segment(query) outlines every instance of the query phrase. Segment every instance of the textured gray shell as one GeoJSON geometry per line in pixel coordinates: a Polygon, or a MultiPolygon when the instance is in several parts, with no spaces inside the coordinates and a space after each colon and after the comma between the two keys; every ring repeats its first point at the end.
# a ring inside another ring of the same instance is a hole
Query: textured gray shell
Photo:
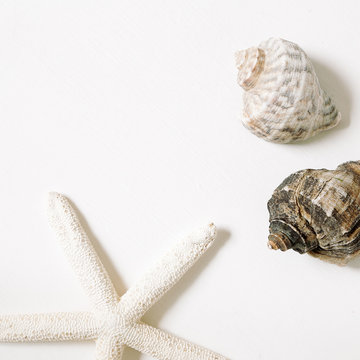
{"type": "Polygon", "coordinates": [[[331,128],[337,125],[341,117],[332,100],[321,88],[313,66],[305,53],[298,45],[282,39],[272,38],[263,42],[259,46],[240,51],[236,55],[237,66],[239,70],[238,77],[238,83],[244,90],[243,124],[256,135],[269,141],[281,143],[286,143],[299,140],[304,140],[320,132],[331,128]]]}
{"type": "Polygon", "coordinates": [[[301,253],[307,252],[328,261],[340,264],[346,264],[349,260],[360,252],[360,161],[343,163],[334,170],[328,170],[324,169],[318,170],[307,169],[294,173],[284,180],[274,192],[268,203],[268,208],[270,216],[269,240],[268,244],[270,248],[283,250],[292,249],[301,253]]]}

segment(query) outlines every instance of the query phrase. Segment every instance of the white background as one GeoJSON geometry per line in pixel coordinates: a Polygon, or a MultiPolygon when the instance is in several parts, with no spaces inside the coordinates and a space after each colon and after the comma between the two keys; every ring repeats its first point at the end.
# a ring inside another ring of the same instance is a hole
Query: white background
{"type": "MultiPolygon", "coordinates": [[[[346,267],[338,267],[295,252],[280,253],[267,250],[268,216],[266,203],[275,187],[289,174],[303,168],[334,168],[341,162],[359,159],[360,108],[359,35],[359,6],[357,1],[153,1],[0,1],[0,242],[0,313],[88,310],[90,305],[47,224],[45,204],[47,191],[55,190],[69,196],[86,220],[97,248],[120,293],[124,292],[165,249],[198,226],[213,220],[220,229],[217,243],[169,294],[165,296],[144,318],[148,322],[234,359],[314,359],[360,359],[360,260],[355,260],[346,267]],[[279,36],[299,44],[312,59],[323,87],[332,95],[344,118],[338,127],[303,143],[286,145],[268,143],[252,135],[241,124],[242,89],[237,85],[234,52],[257,44],[271,36],[279,36]]],[[[66,344],[0,344],[0,360],[94,359],[94,343],[66,344]]],[[[151,359],[128,348],[123,360],[151,359]]]]}

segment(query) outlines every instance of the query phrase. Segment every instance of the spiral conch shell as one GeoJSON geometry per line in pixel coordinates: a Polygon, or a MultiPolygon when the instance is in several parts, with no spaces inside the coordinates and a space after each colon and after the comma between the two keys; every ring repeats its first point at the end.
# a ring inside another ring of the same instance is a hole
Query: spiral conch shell
{"type": "Polygon", "coordinates": [[[298,45],[282,39],[272,38],[263,42],[259,46],[236,52],[236,63],[238,70],[238,83],[244,90],[243,100],[244,104],[243,111],[243,124],[256,135],[269,141],[280,143],[286,143],[299,140],[304,140],[322,131],[336,126],[340,120],[340,115],[332,100],[321,88],[313,66],[305,53],[298,45]]]}
{"type": "Polygon", "coordinates": [[[292,249],[300,253],[308,253],[330,262],[344,265],[353,257],[360,253],[360,161],[343,163],[334,170],[323,169],[319,170],[308,169],[299,171],[289,176],[277,187],[268,203],[268,208],[270,215],[270,222],[268,246],[272,249],[279,249],[283,251],[292,249]]]}

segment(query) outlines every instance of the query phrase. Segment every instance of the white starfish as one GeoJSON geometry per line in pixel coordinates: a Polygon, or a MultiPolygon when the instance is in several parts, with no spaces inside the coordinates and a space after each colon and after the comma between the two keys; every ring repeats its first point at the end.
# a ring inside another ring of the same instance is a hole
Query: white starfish
{"type": "Polygon", "coordinates": [[[62,245],[67,256],[93,306],[93,312],[61,313],[14,315],[0,315],[0,341],[7,342],[77,341],[96,340],[96,360],[118,360],[122,358],[124,347],[128,346],[160,360],[227,360],[220,355],[163,331],[145,324],[140,320],[144,313],[169,290],[210,246],[214,242],[216,229],[212,224],[191,235],[186,239],[173,247],[152,269],[120,298],[117,293],[105,269],[68,200],[63,195],[56,193],[49,193],[49,213],[50,223],[62,245]]]}

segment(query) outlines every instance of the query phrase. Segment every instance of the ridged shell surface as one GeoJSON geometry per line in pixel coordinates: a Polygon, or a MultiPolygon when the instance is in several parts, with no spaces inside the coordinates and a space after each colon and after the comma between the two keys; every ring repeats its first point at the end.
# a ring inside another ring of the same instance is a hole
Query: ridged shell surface
{"type": "Polygon", "coordinates": [[[272,38],[263,42],[259,46],[236,52],[236,64],[239,71],[238,76],[238,84],[244,88],[243,103],[243,124],[256,135],[269,141],[280,143],[286,143],[306,139],[322,131],[336,126],[340,120],[340,115],[332,100],[321,88],[313,66],[304,51],[297,44],[278,38],[272,38]]]}
{"type": "Polygon", "coordinates": [[[270,248],[284,250],[292,249],[300,253],[309,253],[324,260],[339,264],[346,264],[349,260],[360,252],[360,161],[343,163],[334,170],[328,170],[324,169],[318,170],[309,169],[296,172],[285,179],[274,192],[268,203],[268,208],[270,216],[269,240],[268,244],[270,248]]]}

